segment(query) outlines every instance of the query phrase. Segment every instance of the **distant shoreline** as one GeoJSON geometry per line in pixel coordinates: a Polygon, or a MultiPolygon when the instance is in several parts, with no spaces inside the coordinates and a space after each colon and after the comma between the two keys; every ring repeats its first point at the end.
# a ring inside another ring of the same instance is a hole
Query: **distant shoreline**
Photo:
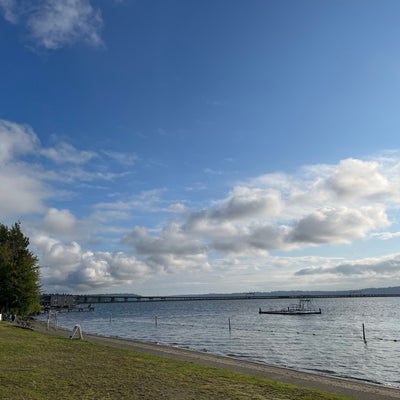
{"type": "Polygon", "coordinates": [[[329,298],[377,298],[400,297],[400,287],[399,292],[391,293],[378,292],[374,293],[365,292],[361,293],[345,293],[341,292],[333,293],[329,292],[325,293],[312,292],[308,292],[288,294],[250,293],[236,294],[219,294],[197,295],[180,295],[158,296],[145,296],[133,294],[107,294],[77,295],[69,294],[65,295],[53,294],[46,294],[42,295],[41,303],[46,306],[52,308],[56,304],[58,308],[69,307],[80,304],[118,303],[133,303],[162,302],[169,301],[173,302],[182,301],[212,301],[235,300],[274,300],[306,298],[320,299],[329,298]]]}
{"type": "MultiPolygon", "coordinates": [[[[94,343],[110,346],[114,346],[130,350],[147,353],[163,357],[171,358],[180,360],[252,375],[280,382],[345,396],[361,400],[381,400],[400,399],[400,390],[394,388],[346,379],[308,373],[262,364],[216,355],[162,345],[141,342],[133,340],[89,334],[84,333],[84,340],[94,343]]],[[[52,326],[48,332],[46,323],[34,320],[32,325],[34,330],[45,333],[64,337],[68,338],[72,332],[65,329],[61,329],[55,330],[52,326]]]]}

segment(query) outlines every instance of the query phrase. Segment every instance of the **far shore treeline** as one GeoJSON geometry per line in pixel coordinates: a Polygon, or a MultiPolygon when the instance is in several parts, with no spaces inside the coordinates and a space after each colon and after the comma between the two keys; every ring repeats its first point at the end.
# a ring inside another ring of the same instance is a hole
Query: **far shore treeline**
{"type": "Polygon", "coordinates": [[[372,297],[400,297],[400,286],[395,287],[377,288],[368,288],[356,290],[324,291],[295,291],[254,292],[232,293],[216,293],[192,295],[145,296],[131,293],[108,293],[86,294],[78,294],[54,293],[42,294],[41,299],[41,304],[50,307],[73,307],[78,304],[89,303],[113,303],[136,302],[169,301],[224,300],[242,300],[279,299],[308,298],[349,298],[372,297]]]}
{"type": "Polygon", "coordinates": [[[38,258],[28,249],[29,243],[29,238],[22,233],[19,221],[10,227],[0,223],[0,313],[3,315],[9,315],[26,316],[34,313],[40,311],[40,291],[38,258]]]}

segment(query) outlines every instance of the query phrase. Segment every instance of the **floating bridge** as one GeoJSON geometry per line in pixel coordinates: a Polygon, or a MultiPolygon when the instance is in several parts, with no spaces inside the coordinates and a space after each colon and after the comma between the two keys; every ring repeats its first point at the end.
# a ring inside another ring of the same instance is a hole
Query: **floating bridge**
{"type": "Polygon", "coordinates": [[[200,296],[193,295],[183,296],[151,296],[129,295],[106,295],[79,295],[74,297],[77,304],[94,303],[115,303],[138,302],[149,302],[172,301],[189,301],[212,300],[234,300],[257,299],[277,298],[272,296],[243,295],[218,295],[214,296],[210,295],[200,296]]]}
{"type": "Polygon", "coordinates": [[[212,295],[189,295],[167,296],[144,296],[133,294],[97,294],[83,295],[61,294],[47,294],[42,296],[42,304],[50,307],[67,308],[73,308],[80,304],[116,303],[141,302],[187,301],[231,300],[251,300],[274,299],[298,299],[303,297],[312,298],[329,298],[352,297],[387,297],[400,296],[397,294],[378,295],[364,294],[358,294],[336,295],[332,294],[322,295],[284,295],[280,296],[264,294],[250,293],[242,293],[244,294],[212,295]]]}

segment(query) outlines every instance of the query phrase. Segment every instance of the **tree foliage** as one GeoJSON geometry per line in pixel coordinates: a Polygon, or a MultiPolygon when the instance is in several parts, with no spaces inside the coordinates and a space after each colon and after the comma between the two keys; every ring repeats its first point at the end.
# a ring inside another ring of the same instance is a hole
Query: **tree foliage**
{"type": "Polygon", "coordinates": [[[25,316],[40,310],[40,292],[38,259],[28,248],[30,239],[21,232],[19,221],[10,228],[0,223],[0,312],[25,316]]]}

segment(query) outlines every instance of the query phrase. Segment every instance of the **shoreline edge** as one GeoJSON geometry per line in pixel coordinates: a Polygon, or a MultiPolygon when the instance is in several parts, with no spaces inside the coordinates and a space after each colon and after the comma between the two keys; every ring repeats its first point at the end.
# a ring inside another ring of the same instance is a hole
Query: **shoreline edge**
{"type": "MultiPolygon", "coordinates": [[[[255,376],[293,385],[349,397],[358,400],[381,400],[400,399],[400,389],[349,379],[298,371],[290,369],[233,358],[169,346],[138,341],[131,339],[104,336],[83,332],[83,340],[98,344],[123,348],[129,350],[151,354],[162,357],[200,364],[211,367],[223,369],[255,376]]],[[[32,320],[32,329],[39,332],[69,338],[72,332],[63,328],[56,329],[52,326],[48,331],[46,322],[32,320]]]]}

